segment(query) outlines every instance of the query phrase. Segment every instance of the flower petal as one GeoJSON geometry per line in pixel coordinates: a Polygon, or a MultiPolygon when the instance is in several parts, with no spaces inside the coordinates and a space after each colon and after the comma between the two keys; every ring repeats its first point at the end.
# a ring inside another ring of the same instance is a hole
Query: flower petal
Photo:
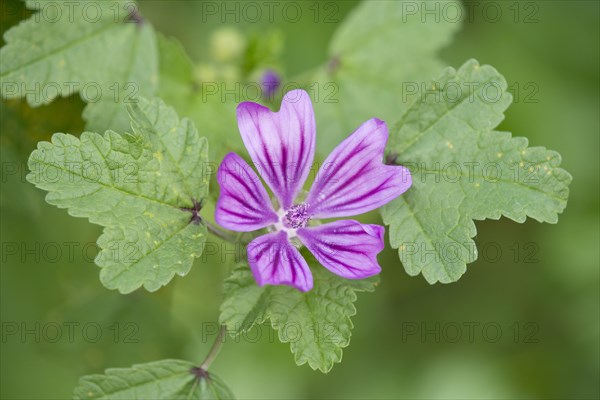
{"type": "Polygon", "coordinates": [[[362,224],[354,220],[341,220],[323,225],[298,229],[297,234],[300,239],[322,265],[335,274],[348,279],[361,279],[378,274],[381,270],[376,258],[378,253],[384,249],[384,228],[378,225],[362,224]]]}
{"type": "Polygon", "coordinates": [[[217,177],[220,187],[220,193],[215,212],[215,219],[218,224],[227,229],[244,232],[261,229],[278,221],[278,216],[274,210],[268,195],[259,178],[254,171],[241,157],[234,153],[229,153],[225,157],[218,170],[217,177]]]}
{"type": "Polygon", "coordinates": [[[383,164],[384,149],[388,138],[388,132],[386,124],[382,121],[377,119],[371,119],[363,124],[351,135],[336,147],[323,164],[307,197],[306,201],[314,218],[324,218],[345,217],[361,214],[377,208],[387,203],[397,197],[408,189],[412,183],[410,172],[407,168],[400,166],[389,166],[383,164]]]}
{"type": "Polygon", "coordinates": [[[283,99],[279,112],[272,112],[268,108],[252,102],[242,102],[237,109],[237,116],[240,132],[245,145],[254,163],[260,174],[278,199],[282,208],[287,209],[292,205],[296,196],[301,189],[308,175],[314,158],[316,129],[313,109],[309,94],[302,90],[294,90],[287,93],[283,99]]]}
{"type": "Polygon", "coordinates": [[[286,232],[282,231],[260,236],[253,240],[248,246],[247,250],[249,263],[254,276],[259,286],[267,284],[276,285],[287,285],[292,286],[304,292],[311,290],[313,286],[313,280],[311,272],[306,262],[297,249],[288,240],[286,232]]]}

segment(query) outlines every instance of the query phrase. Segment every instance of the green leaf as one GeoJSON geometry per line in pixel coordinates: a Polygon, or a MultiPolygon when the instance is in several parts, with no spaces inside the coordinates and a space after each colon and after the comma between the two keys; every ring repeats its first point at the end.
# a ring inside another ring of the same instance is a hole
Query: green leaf
{"type": "Polygon", "coordinates": [[[51,142],[40,142],[37,149],[30,155],[28,181],[49,192],[46,197],[47,202],[60,208],[67,208],[70,215],[88,218],[91,222],[106,227],[97,242],[101,250],[95,261],[101,268],[100,279],[106,287],[128,293],[143,285],[148,291],[155,291],[170,281],[175,274],[183,276],[190,270],[194,258],[201,254],[206,236],[206,226],[196,217],[199,206],[208,193],[207,150],[206,139],[199,136],[194,126],[187,119],[179,120],[175,112],[159,100],[148,101],[140,99],[139,104],[132,104],[129,109],[134,134],[118,134],[109,130],[103,135],[85,131],[80,138],[61,133],[54,134],[51,142]]]}
{"type": "Polygon", "coordinates": [[[0,51],[0,80],[3,98],[25,97],[30,105],[35,106],[49,103],[59,96],[69,96],[77,91],[88,104],[83,113],[89,130],[103,130],[108,128],[122,130],[127,128],[128,120],[122,103],[132,102],[137,95],[152,96],[156,90],[158,75],[158,62],[155,33],[151,25],[144,23],[134,23],[132,16],[136,6],[132,1],[120,1],[100,2],[91,0],[79,2],[43,1],[27,1],[27,6],[40,11],[5,33],[6,44],[0,51]]]}
{"type": "Polygon", "coordinates": [[[346,136],[350,134],[363,122],[372,117],[394,121],[402,111],[406,109],[414,91],[414,83],[433,78],[443,66],[436,59],[437,52],[450,42],[454,33],[460,26],[460,18],[453,18],[456,14],[464,11],[458,1],[437,1],[433,3],[395,0],[391,1],[361,2],[343,22],[335,33],[330,46],[328,64],[317,71],[315,79],[318,84],[307,89],[312,93],[315,104],[318,130],[319,152],[325,156],[346,136]],[[426,14],[425,8],[431,9],[436,8],[437,12],[426,14]],[[399,93],[406,94],[404,99],[399,93]]]}
{"type": "Polygon", "coordinates": [[[73,396],[75,400],[94,399],[109,399],[138,400],[154,399],[158,400],[195,399],[201,400],[210,399],[233,399],[234,395],[228,387],[214,374],[202,371],[198,374],[198,369],[191,362],[180,360],[162,360],[154,362],[134,365],[130,368],[117,368],[107,369],[103,375],[89,375],[81,378],[73,396]]]}
{"type": "Polygon", "coordinates": [[[422,274],[429,283],[457,281],[466,270],[466,265],[477,258],[476,246],[472,239],[477,232],[473,220],[496,219],[505,216],[517,222],[524,222],[527,216],[541,222],[557,222],[558,215],[567,205],[571,175],[559,167],[561,159],[559,154],[541,147],[528,147],[528,139],[493,130],[504,117],[504,111],[512,101],[505,79],[492,67],[479,65],[475,60],[466,62],[458,71],[447,68],[436,81],[429,83],[418,99],[405,113],[392,130],[388,147],[389,157],[397,158],[397,162],[411,169],[414,184],[408,192],[382,208],[383,221],[390,226],[390,241],[392,246],[399,249],[400,258],[409,275],[422,274]]]}
{"type": "Polygon", "coordinates": [[[235,399],[235,396],[229,387],[217,376],[215,374],[206,372],[206,377],[200,380],[198,386],[194,392],[185,399],[205,399],[224,400],[235,399]]]}
{"type": "Polygon", "coordinates": [[[353,325],[350,317],[356,314],[354,303],[357,298],[356,292],[373,291],[378,281],[378,277],[355,281],[343,279],[327,271],[321,266],[312,269],[314,277],[314,287],[310,292],[304,293],[287,286],[257,286],[252,274],[247,264],[243,264],[234,270],[224,284],[225,299],[221,307],[220,321],[227,326],[229,333],[240,334],[269,319],[273,328],[278,330],[278,336],[281,342],[289,342],[297,365],[308,363],[311,368],[326,373],[332,368],[333,364],[341,361],[343,348],[349,345],[353,325]]]}
{"type": "Polygon", "coordinates": [[[175,38],[168,38],[161,34],[157,34],[157,39],[159,59],[159,83],[157,95],[167,103],[178,110],[185,108],[187,109],[190,99],[198,89],[197,85],[194,78],[194,66],[181,44],[175,38]]]}

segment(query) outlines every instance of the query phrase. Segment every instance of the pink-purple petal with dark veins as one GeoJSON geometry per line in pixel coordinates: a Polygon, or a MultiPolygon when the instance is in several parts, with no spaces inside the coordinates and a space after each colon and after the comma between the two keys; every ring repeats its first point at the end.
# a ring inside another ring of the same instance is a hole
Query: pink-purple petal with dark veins
{"type": "Polygon", "coordinates": [[[380,207],[402,194],[411,186],[412,182],[409,170],[401,166],[390,166],[383,163],[384,151],[388,136],[387,126],[382,120],[372,119],[363,124],[351,135],[336,147],[327,158],[319,171],[316,179],[305,201],[310,207],[310,212],[313,218],[331,218],[352,216],[362,214],[380,207]]]}
{"type": "Polygon", "coordinates": [[[249,265],[259,285],[288,285],[305,292],[313,288],[313,278],[307,263],[289,238],[297,237],[324,267],[336,274],[347,279],[362,279],[378,274],[381,270],[376,257],[384,247],[384,228],[378,225],[362,224],[354,220],[342,220],[315,226],[310,225],[319,219],[355,216],[379,208],[408,190],[412,183],[410,172],[406,167],[385,165],[383,161],[388,135],[386,124],[376,118],[364,123],[351,135],[336,147],[324,162],[306,199],[297,198],[310,171],[314,157],[316,128],[312,105],[308,93],[300,89],[286,93],[279,112],[273,112],[261,105],[249,102],[240,103],[237,110],[238,123],[242,138],[255,166],[279,202],[276,210],[259,177],[243,159],[233,153],[227,155],[220,166],[217,177],[221,188],[215,215],[217,223],[225,228],[236,231],[251,231],[269,227],[273,232],[255,238],[247,247],[249,265]]]}
{"type": "Polygon", "coordinates": [[[296,196],[303,186],[310,171],[314,157],[316,130],[315,119],[312,104],[308,93],[302,90],[294,90],[287,93],[284,97],[279,112],[272,112],[267,107],[251,102],[242,102],[237,109],[237,116],[239,129],[244,143],[258,171],[278,199],[281,206],[286,209],[292,205],[296,196]]]}
{"type": "Polygon", "coordinates": [[[300,240],[311,252],[319,263],[335,274],[348,279],[363,279],[378,274],[381,270],[377,260],[377,254],[384,249],[384,227],[370,224],[362,224],[354,220],[341,220],[322,225],[298,229],[297,233],[300,240]]]}
{"type": "Polygon", "coordinates": [[[217,177],[220,187],[220,195],[216,206],[215,219],[218,224],[227,229],[243,232],[252,231],[264,228],[278,221],[278,217],[273,207],[268,195],[259,178],[254,171],[241,157],[234,153],[229,153],[225,157],[218,170],[217,177]]]}
{"type": "Polygon", "coordinates": [[[312,274],[306,262],[297,249],[289,241],[285,232],[281,231],[267,234],[257,237],[247,246],[248,260],[255,279],[260,287],[266,284],[277,285],[285,285],[292,286],[305,293],[313,288],[313,279],[312,274]]]}

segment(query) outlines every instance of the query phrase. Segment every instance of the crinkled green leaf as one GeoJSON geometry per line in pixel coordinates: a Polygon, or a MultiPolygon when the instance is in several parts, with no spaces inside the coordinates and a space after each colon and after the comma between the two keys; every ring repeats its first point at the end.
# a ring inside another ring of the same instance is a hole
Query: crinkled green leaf
{"type": "Polygon", "coordinates": [[[561,160],[560,154],[541,147],[528,147],[528,139],[493,130],[504,117],[503,113],[512,101],[505,79],[492,67],[480,65],[472,59],[457,70],[447,68],[438,79],[428,84],[427,89],[405,113],[389,134],[388,156],[410,168],[413,176],[413,185],[409,191],[384,207],[382,211],[384,222],[390,226],[390,244],[399,250],[401,261],[410,275],[422,274],[429,283],[457,281],[466,270],[466,264],[476,260],[477,252],[473,239],[477,231],[472,220],[497,219],[503,216],[522,223],[528,216],[540,222],[557,222],[558,215],[567,205],[571,175],[559,167],[561,160]]]}
{"type": "Polygon", "coordinates": [[[377,277],[361,280],[347,280],[332,274],[320,266],[313,268],[314,287],[311,291],[304,293],[287,286],[257,286],[248,265],[244,264],[235,269],[224,285],[225,298],[221,308],[220,322],[227,326],[228,331],[240,334],[269,319],[273,328],[277,330],[280,341],[289,342],[297,365],[308,363],[312,369],[318,369],[325,373],[331,369],[334,363],[341,361],[343,348],[349,345],[353,325],[350,317],[356,314],[354,303],[357,298],[356,292],[372,291],[378,281],[377,277]]]}
{"type": "Polygon", "coordinates": [[[195,371],[195,367],[191,362],[180,360],[163,360],[154,362],[134,365],[130,368],[117,368],[107,369],[104,374],[89,375],[81,378],[73,396],[77,400],[91,399],[154,400],[180,400],[233,399],[234,396],[230,389],[214,374],[205,372],[203,376],[199,376],[195,371]]]}
{"type": "Polygon", "coordinates": [[[460,26],[460,20],[461,6],[458,1],[437,0],[433,2],[419,2],[399,0],[365,1],[358,5],[343,22],[335,33],[330,46],[328,64],[319,70],[315,78],[319,85],[309,88],[315,102],[318,131],[318,151],[325,156],[345,137],[351,133],[363,122],[372,117],[394,121],[407,107],[414,92],[414,84],[434,77],[443,66],[436,59],[437,52],[451,40],[454,33],[460,26]],[[435,9],[439,11],[426,14],[425,9],[435,9]]]}
{"type": "Polygon", "coordinates": [[[159,100],[148,101],[140,99],[139,104],[132,104],[129,110],[134,134],[119,134],[109,130],[103,135],[85,131],[80,138],[61,133],[54,134],[51,142],[41,142],[29,158],[30,173],[26,178],[38,187],[49,192],[46,197],[47,202],[60,208],[67,208],[70,215],[88,218],[91,222],[106,227],[97,242],[101,250],[95,261],[102,268],[100,278],[105,287],[127,293],[143,285],[148,291],[155,291],[170,281],[175,274],[184,275],[190,270],[194,258],[201,254],[206,235],[206,228],[198,219],[192,220],[192,212],[181,208],[194,209],[208,195],[207,156],[206,139],[200,137],[194,126],[187,119],[179,120],[175,112],[159,100]]]}
{"type": "Polygon", "coordinates": [[[27,6],[40,11],[5,33],[6,44],[0,51],[0,77],[3,98],[25,97],[30,105],[35,106],[48,103],[58,96],[67,96],[77,91],[88,104],[83,113],[88,130],[127,129],[128,119],[122,103],[131,102],[138,95],[152,96],[157,88],[158,65],[155,32],[149,23],[133,23],[132,14],[136,6],[132,0],[100,1],[87,0],[75,2],[65,0],[57,1],[27,1],[27,6]]]}

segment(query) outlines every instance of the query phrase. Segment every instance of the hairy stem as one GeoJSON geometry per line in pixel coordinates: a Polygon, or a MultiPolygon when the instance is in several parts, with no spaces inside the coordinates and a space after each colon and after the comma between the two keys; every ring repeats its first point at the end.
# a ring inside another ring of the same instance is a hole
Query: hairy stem
{"type": "Polygon", "coordinates": [[[221,325],[219,332],[208,354],[200,366],[201,370],[207,371],[210,366],[214,360],[217,356],[223,344],[226,333],[226,327],[223,325],[221,325]]]}

